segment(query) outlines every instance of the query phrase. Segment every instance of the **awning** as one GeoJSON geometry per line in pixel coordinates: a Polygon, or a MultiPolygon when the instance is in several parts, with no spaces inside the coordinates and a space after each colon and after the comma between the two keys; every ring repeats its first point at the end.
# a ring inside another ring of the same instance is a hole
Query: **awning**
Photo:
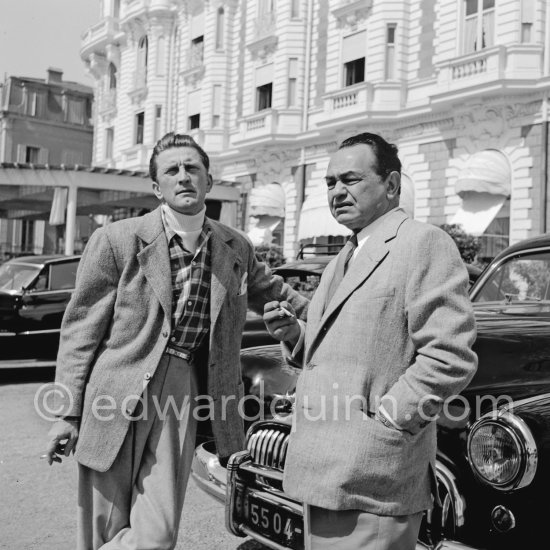
{"type": "Polygon", "coordinates": [[[284,218],[285,214],[285,194],[280,184],[272,183],[259,187],[253,188],[249,195],[250,204],[249,216],[272,216],[284,218]]]}
{"type": "Polygon", "coordinates": [[[318,185],[310,190],[303,204],[300,217],[298,236],[298,240],[324,236],[349,236],[350,230],[343,225],[338,223],[331,214],[328,204],[327,193],[325,186],[318,185]]]}
{"type": "Polygon", "coordinates": [[[461,225],[465,232],[474,236],[478,236],[482,235],[498,213],[507,199],[505,195],[496,195],[488,193],[467,192],[463,196],[463,202],[451,221],[452,224],[457,224],[461,225]]]}
{"type": "Polygon", "coordinates": [[[462,203],[450,223],[461,225],[465,232],[475,236],[481,236],[498,214],[511,192],[511,172],[510,165],[507,159],[501,152],[494,150],[485,150],[473,155],[459,174],[455,187],[456,192],[462,199],[462,203]]]}
{"type": "Polygon", "coordinates": [[[462,197],[464,193],[470,192],[487,193],[498,195],[510,196],[511,186],[511,170],[510,165],[506,157],[501,152],[494,150],[485,150],[473,155],[459,174],[455,186],[455,190],[458,195],[462,197]]]}

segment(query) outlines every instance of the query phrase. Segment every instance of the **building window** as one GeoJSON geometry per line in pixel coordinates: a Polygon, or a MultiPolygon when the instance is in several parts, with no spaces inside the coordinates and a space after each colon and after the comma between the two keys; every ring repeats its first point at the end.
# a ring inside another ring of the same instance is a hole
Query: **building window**
{"type": "Polygon", "coordinates": [[[159,140],[161,136],[162,120],[162,106],[160,105],[156,105],[155,108],[154,131],[154,140],[155,142],[159,140]]]}
{"type": "Polygon", "coordinates": [[[530,43],[533,39],[532,34],[533,24],[535,16],[535,4],[534,0],[521,0],[521,43],[530,43]]]}
{"type": "Polygon", "coordinates": [[[114,129],[115,128],[111,127],[106,129],[105,134],[105,159],[112,159],[113,157],[114,134],[114,129]]]}
{"type": "Polygon", "coordinates": [[[34,220],[22,220],[21,231],[21,252],[32,252],[34,247],[34,220]]]}
{"type": "Polygon", "coordinates": [[[35,117],[42,117],[44,114],[44,110],[46,96],[37,91],[27,91],[26,114],[35,117]]]}
{"type": "Polygon", "coordinates": [[[216,18],[216,27],[215,46],[216,50],[224,50],[224,21],[225,17],[224,8],[220,7],[217,11],[216,18]]]}
{"type": "Polygon", "coordinates": [[[147,79],[148,55],[148,39],[146,35],[139,40],[138,47],[137,65],[136,78],[136,87],[141,87],[146,85],[147,79]]]}
{"type": "Polygon", "coordinates": [[[288,78],[287,101],[287,107],[292,107],[296,106],[297,83],[298,65],[298,58],[289,58],[288,69],[288,78]]]}
{"type": "Polygon", "coordinates": [[[267,83],[256,88],[256,111],[260,111],[271,108],[272,102],[272,83],[267,83]]]}
{"type": "Polygon", "coordinates": [[[390,80],[395,78],[395,44],[396,24],[388,24],[386,31],[386,54],[385,77],[386,80],[390,80]]]}
{"type": "Polygon", "coordinates": [[[344,86],[350,86],[354,84],[359,83],[364,81],[365,59],[364,57],[348,62],[344,64],[344,86]]]}
{"type": "Polygon", "coordinates": [[[117,86],[117,70],[114,64],[110,62],[108,69],[108,82],[109,90],[116,90],[117,86]]]}
{"type": "Polygon", "coordinates": [[[464,32],[464,53],[470,53],[494,46],[495,18],[495,0],[464,0],[465,11],[464,32]]]}
{"type": "Polygon", "coordinates": [[[200,128],[200,114],[195,114],[188,117],[188,129],[191,130],[200,128]]]}
{"type": "Polygon", "coordinates": [[[274,10],[274,0],[258,0],[258,12],[260,16],[263,15],[272,13],[274,10]]]}
{"type": "Polygon", "coordinates": [[[190,60],[191,61],[190,66],[195,67],[199,66],[203,64],[204,50],[204,36],[202,35],[195,38],[191,41],[190,60]]]}
{"type": "Polygon", "coordinates": [[[135,115],[135,145],[144,144],[144,112],[140,112],[135,115]]]}
{"type": "Polygon", "coordinates": [[[213,90],[213,103],[212,126],[213,128],[217,128],[221,126],[222,101],[222,85],[214,85],[213,90]]]}
{"type": "Polygon", "coordinates": [[[28,163],[35,164],[39,163],[40,155],[40,148],[38,147],[30,146],[26,146],[25,153],[25,162],[28,163]]]}
{"type": "Polygon", "coordinates": [[[291,0],[291,18],[299,18],[299,16],[300,0],[291,0]]]}

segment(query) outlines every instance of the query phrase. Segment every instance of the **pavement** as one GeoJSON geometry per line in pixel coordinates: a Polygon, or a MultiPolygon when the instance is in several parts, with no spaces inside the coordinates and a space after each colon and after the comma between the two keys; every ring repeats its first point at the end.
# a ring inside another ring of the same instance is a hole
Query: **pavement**
{"type": "MultiPolygon", "coordinates": [[[[53,378],[53,370],[46,368],[39,369],[29,368],[25,369],[0,369],[0,550],[75,550],[76,464],[72,457],[50,467],[39,457],[43,452],[50,423],[39,417],[35,411],[33,401],[38,388],[53,378]]],[[[235,537],[225,530],[223,506],[203,492],[190,480],[187,492],[176,550],[258,550],[264,547],[252,541],[235,537]]]]}

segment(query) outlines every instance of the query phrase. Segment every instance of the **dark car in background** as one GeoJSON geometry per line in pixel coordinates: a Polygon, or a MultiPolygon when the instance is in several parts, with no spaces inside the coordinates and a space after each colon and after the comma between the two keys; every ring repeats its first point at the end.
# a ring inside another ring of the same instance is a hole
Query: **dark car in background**
{"type": "Polygon", "coordinates": [[[76,273],[80,256],[38,255],[14,258],[0,265],[0,366],[37,365],[53,365],[59,343],[59,335],[62,318],[75,286],[76,273]]]}
{"type": "MultiPolygon", "coordinates": [[[[478,336],[474,348],[479,358],[479,368],[474,378],[461,395],[446,403],[437,420],[438,440],[436,472],[440,502],[424,516],[417,548],[436,550],[510,550],[520,548],[544,548],[548,546],[545,525],[549,510],[547,489],[550,485],[550,233],[512,245],[497,256],[481,274],[470,290],[478,327],[478,336]]],[[[193,477],[203,489],[225,504],[227,529],[238,536],[250,536],[272,549],[304,549],[304,531],[307,527],[302,504],[289,498],[281,488],[293,411],[293,392],[299,371],[284,361],[279,345],[270,345],[241,351],[243,376],[254,372],[252,393],[256,393],[261,371],[266,381],[263,407],[258,408],[261,420],[247,423],[246,449],[232,456],[225,469],[219,462],[213,441],[197,446],[193,468],[193,477]]]]}

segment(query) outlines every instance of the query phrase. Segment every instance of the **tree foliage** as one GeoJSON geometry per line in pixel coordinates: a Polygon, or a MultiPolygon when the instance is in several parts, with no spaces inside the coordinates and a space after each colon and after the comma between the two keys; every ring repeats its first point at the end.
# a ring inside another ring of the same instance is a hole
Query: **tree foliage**
{"type": "Polygon", "coordinates": [[[282,251],[281,247],[273,244],[269,245],[263,244],[255,247],[255,252],[258,259],[268,264],[270,268],[277,267],[283,265],[286,261],[282,251]]]}
{"type": "Polygon", "coordinates": [[[444,224],[439,227],[451,236],[458,248],[462,259],[467,263],[472,263],[475,261],[476,257],[480,250],[481,246],[479,239],[465,232],[460,224],[444,224]]]}

